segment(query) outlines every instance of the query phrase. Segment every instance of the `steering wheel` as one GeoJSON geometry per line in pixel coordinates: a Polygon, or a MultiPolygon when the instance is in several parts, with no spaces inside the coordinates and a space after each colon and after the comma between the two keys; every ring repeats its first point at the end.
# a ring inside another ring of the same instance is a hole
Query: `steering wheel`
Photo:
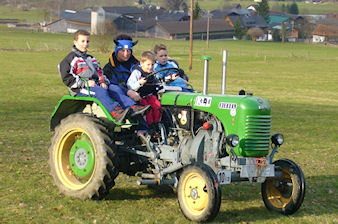
{"type": "Polygon", "coordinates": [[[177,71],[177,75],[182,76],[180,75],[185,73],[184,72],[182,69],[173,67],[168,67],[170,68],[165,68],[152,72],[144,78],[147,79],[151,77],[152,76],[156,75],[156,74],[164,71],[173,70],[177,71]]]}

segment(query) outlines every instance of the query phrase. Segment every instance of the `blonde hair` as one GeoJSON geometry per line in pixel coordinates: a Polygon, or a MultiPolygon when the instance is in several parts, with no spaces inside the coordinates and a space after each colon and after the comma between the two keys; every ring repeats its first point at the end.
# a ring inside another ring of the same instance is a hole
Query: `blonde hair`
{"type": "Polygon", "coordinates": [[[154,53],[156,54],[161,50],[167,50],[167,49],[166,45],[162,44],[158,44],[160,45],[155,45],[154,48],[154,53]]]}
{"type": "Polygon", "coordinates": [[[155,56],[153,52],[149,51],[144,51],[141,55],[140,62],[142,63],[148,60],[155,62],[155,56]]]}

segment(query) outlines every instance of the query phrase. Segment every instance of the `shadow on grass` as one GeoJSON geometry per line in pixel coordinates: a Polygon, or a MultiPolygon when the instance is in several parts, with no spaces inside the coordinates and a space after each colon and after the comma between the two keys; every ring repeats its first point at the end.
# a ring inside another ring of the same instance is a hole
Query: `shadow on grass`
{"type": "Polygon", "coordinates": [[[104,199],[107,200],[138,200],[142,199],[161,198],[176,198],[176,194],[173,191],[169,186],[154,186],[152,187],[143,187],[133,188],[129,187],[125,188],[115,188],[111,189],[109,195],[104,199]]]}
{"type": "Polygon", "coordinates": [[[236,223],[245,221],[246,222],[257,222],[278,219],[282,217],[293,218],[303,218],[311,216],[330,215],[336,214],[337,204],[337,195],[336,191],[337,187],[337,179],[338,175],[333,175],[329,176],[312,176],[306,177],[306,188],[305,197],[303,203],[297,212],[289,216],[285,216],[281,214],[267,210],[261,197],[260,188],[261,190],[261,185],[257,184],[250,186],[246,185],[239,187],[235,185],[242,185],[238,183],[233,186],[222,187],[222,203],[229,203],[229,200],[235,202],[246,202],[250,203],[250,201],[259,199],[261,200],[260,207],[253,207],[249,205],[239,208],[238,203],[236,206],[229,209],[221,210],[213,222],[216,223],[236,223]],[[239,194],[235,192],[237,190],[243,192],[239,194]]]}

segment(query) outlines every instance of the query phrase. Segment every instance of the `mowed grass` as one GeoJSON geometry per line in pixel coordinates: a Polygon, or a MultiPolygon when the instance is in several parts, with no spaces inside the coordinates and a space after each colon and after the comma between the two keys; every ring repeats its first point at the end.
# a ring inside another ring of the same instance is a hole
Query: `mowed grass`
{"type": "MultiPolygon", "coordinates": [[[[335,2],[330,1],[332,2],[325,2],[321,4],[311,4],[303,2],[296,2],[299,10],[299,14],[301,15],[308,14],[324,14],[333,13],[337,12],[338,8],[338,4],[335,2]]],[[[222,9],[224,5],[228,8],[230,7],[234,7],[238,4],[242,5],[242,9],[246,8],[250,5],[255,4],[259,4],[256,2],[245,0],[233,0],[229,1],[219,0],[199,0],[198,2],[200,6],[200,8],[207,10],[222,9]]],[[[290,2],[268,1],[271,12],[278,8],[281,10],[282,5],[284,4],[285,6],[293,4],[290,2]]],[[[187,2],[190,7],[190,1],[187,1],[187,2]]]]}
{"type": "Polygon", "coordinates": [[[49,15],[46,11],[42,10],[35,9],[29,10],[25,10],[13,7],[4,6],[0,6],[0,19],[18,19],[22,23],[38,23],[43,21],[49,19],[49,15]]]}
{"type": "MultiPolygon", "coordinates": [[[[189,41],[166,41],[154,39],[139,39],[139,44],[135,46],[134,52],[137,57],[145,50],[150,50],[157,43],[165,43],[169,49],[169,55],[177,60],[188,75],[195,89],[201,90],[203,85],[203,55],[212,56],[209,71],[209,93],[219,93],[221,88],[222,60],[222,49],[228,50],[227,87],[227,94],[237,94],[238,90],[243,89],[268,100],[272,107],[273,125],[272,132],[280,131],[284,134],[285,142],[274,159],[289,158],[300,165],[306,177],[307,187],[304,203],[297,213],[291,216],[284,216],[270,212],[266,209],[261,198],[260,184],[238,183],[222,187],[222,203],[220,212],[212,223],[337,223],[337,160],[338,124],[337,120],[338,108],[338,47],[318,45],[269,43],[257,43],[249,41],[211,41],[208,50],[204,41],[194,41],[193,69],[189,72],[189,41]]],[[[84,201],[59,194],[49,173],[47,149],[50,143],[49,119],[59,99],[68,92],[58,76],[57,65],[68,52],[72,44],[72,35],[62,34],[50,34],[10,30],[3,28],[0,33],[0,92],[0,223],[190,223],[181,213],[174,193],[151,190],[144,186],[136,186],[136,178],[120,174],[116,181],[116,185],[106,199],[101,201],[88,200],[84,201]],[[25,42],[29,42],[30,51],[25,42]]],[[[92,37],[90,52],[100,60],[102,65],[107,62],[109,54],[97,52],[97,46],[101,45],[99,37],[92,37]]],[[[114,48],[111,42],[110,49],[114,48]]]]}

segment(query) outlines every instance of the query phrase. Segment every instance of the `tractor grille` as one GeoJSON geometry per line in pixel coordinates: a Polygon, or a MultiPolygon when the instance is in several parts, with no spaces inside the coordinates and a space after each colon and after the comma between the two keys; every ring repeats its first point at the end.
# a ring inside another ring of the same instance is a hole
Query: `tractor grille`
{"type": "Polygon", "coordinates": [[[270,138],[271,120],[271,116],[269,115],[248,115],[246,118],[245,140],[245,149],[249,151],[254,150],[269,150],[270,138]]]}

